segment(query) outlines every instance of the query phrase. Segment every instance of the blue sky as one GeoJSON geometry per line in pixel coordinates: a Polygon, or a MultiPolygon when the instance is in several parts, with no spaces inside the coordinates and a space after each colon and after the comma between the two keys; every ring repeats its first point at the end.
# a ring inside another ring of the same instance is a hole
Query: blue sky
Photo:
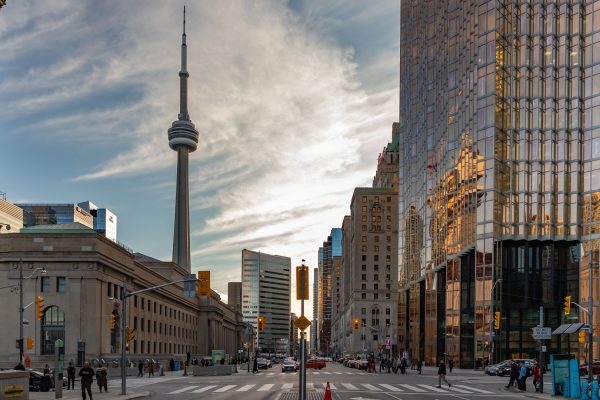
{"type": "MultiPolygon", "coordinates": [[[[318,249],[333,227],[341,226],[343,215],[348,213],[353,187],[371,185],[378,154],[391,137],[391,125],[398,117],[399,1],[386,0],[204,1],[188,1],[187,16],[189,89],[189,113],[200,133],[199,149],[190,156],[191,245],[193,270],[211,269],[213,289],[226,296],[228,281],[240,280],[241,249],[246,248],[291,257],[294,266],[304,257],[310,267],[316,266],[318,249]]],[[[178,75],[183,1],[152,1],[10,0],[0,13],[0,152],[4,166],[0,175],[0,188],[11,202],[77,202],[89,200],[118,214],[118,239],[135,250],[166,261],[171,258],[174,203],[176,153],[168,148],[167,129],[178,114],[178,75]]]]}

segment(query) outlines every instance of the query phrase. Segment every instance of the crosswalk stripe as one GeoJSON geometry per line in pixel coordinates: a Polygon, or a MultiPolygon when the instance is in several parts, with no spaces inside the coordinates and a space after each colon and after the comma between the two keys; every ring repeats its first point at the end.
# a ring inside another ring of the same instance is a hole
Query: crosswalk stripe
{"type": "Polygon", "coordinates": [[[363,386],[367,389],[373,391],[380,391],[382,390],[370,384],[360,384],[363,386]]]}
{"type": "Polygon", "coordinates": [[[177,394],[182,393],[189,390],[197,388],[199,386],[189,386],[181,389],[176,390],[168,393],[169,394],[177,394]]]}
{"type": "MultiPolygon", "coordinates": [[[[337,387],[334,385],[336,384],[330,383],[330,389],[333,390],[337,390],[337,387]]],[[[326,389],[326,384],[324,385],[325,387],[326,389]]]]}
{"type": "Polygon", "coordinates": [[[197,390],[195,390],[192,392],[190,393],[201,393],[205,391],[207,391],[213,388],[217,387],[217,385],[211,385],[197,390]]]}
{"type": "Polygon", "coordinates": [[[310,382],[311,383],[306,383],[306,389],[314,389],[314,383],[310,382]]]}
{"type": "Polygon", "coordinates": [[[466,389],[468,390],[477,392],[487,394],[493,394],[493,392],[477,388],[465,386],[463,385],[456,385],[457,387],[466,389]]]}
{"type": "Polygon", "coordinates": [[[253,387],[257,385],[254,384],[249,384],[251,385],[245,385],[237,389],[237,391],[247,391],[253,387]]]}
{"type": "Polygon", "coordinates": [[[267,376],[271,376],[275,374],[276,373],[271,372],[267,374],[267,376]]]}
{"type": "Polygon", "coordinates": [[[342,387],[343,385],[346,389],[353,390],[357,390],[359,389],[355,386],[351,384],[347,383],[342,383],[342,387]]]}
{"type": "Polygon", "coordinates": [[[332,372],[323,372],[323,374],[328,375],[332,374],[330,373],[332,372]]]}
{"type": "Polygon", "coordinates": [[[340,375],[344,373],[341,372],[334,372],[334,374],[340,375]]]}
{"type": "Polygon", "coordinates": [[[381,386],[387,389],[395,392],[398,391],[398,392],[403,390],[389,384],[378,384],[381,386]]]}
{"type": "Polygon", "coordinates": [[[470,394],[473,392],[466,390],[458,388],[453,387],[449,387],[449,390],[454,391],[459,393],[470,394]]]}
{"type": "Polygon", "coordinates": [[[293,384],[291,383],[285,383],[287,384],[283,384],[282,387],[283,390],[291,389],[293,388],[293,384]]]}
{"type": "Polygon", "coordinates": [[[401,384],[399,385],[405,388],[406,388],[415,392],[418,392],[422,393],[426,391],[422,389],[417,387],[406,384],[401,384]]]}
{"type": "Polygon", "coordinates": [[[419,384],[419,386],[423,387],[429,390],[431,390],[435,392],[444,393],[448,393],[448,391],[444,389],[439,388],[435,386],[427,385],[423,384],[419,384]]]}
{"type": "Polygon", "coordinates": [[[345,374],[351,375],[355,375],[354,374],[353,372],[345,372],[345,374]]]}
{"type": "Polygon", "coordinates": [[[225,392],[233,388],[238,385],[227,385],[214,391],[215,392],[225,392]]]}
{"type": "Polygon", "coordinates": [[[261,386],[258,390],[259,391],[267,391],[271,389],[274,385],[275,384],[265,384],[261,386]]]}
{"type": "Polygon", "coordinates": [[[313,375],[318,375],[321,373],[319,372],[313,372],[313,375]]]}

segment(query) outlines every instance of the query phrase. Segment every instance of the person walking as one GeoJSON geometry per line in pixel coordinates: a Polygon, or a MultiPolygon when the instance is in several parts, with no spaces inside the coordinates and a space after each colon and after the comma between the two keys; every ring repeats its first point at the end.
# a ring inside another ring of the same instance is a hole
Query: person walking
{"type": "Polygon", "coordinates": [[[71,360],[67,369],[67,373],[68,383],[67,390],[74,390],[74,386],[75,380],[76,369],[72,360],[71,360]]]}
{"type": "Polygon", "coordinates": [[[451,374],[454,366],[454,364],[453,359],[450,359],[448,363],[449,371],[451,374]]]}
{"type": "Polygon", "coordinates": [[[151,359],[148,364],[148,378],[149,378],[154,376],[154,363],[151,359]]]}
{"type": "Polygon", "coordinates": [[[144,364],[142,360],[141,359],[138,363],[138,373],[137,377],[143,377],[144,373],[143,375],[144,364]]]}
{"type": "Polygon", "coordinates": [[[258,370],[257,358],[255,357],[253,361],[253,371],[251,372],[256,373],[260,372],[258,370]]]}
{"type": "Polygon", "coordinates": [[[507,388],[511,388],[515,383],[519,375],[519,369],[517,364],[513,361],[511,361],[510,370],[510,377],[509,382],[506,387],[507,388]]]}
{"type": "Polygon", "coordinates": [[[417,360],[417,370],[419,375],[423,374],[422,373],[422,371],[423,361],[421,360],[417,360]]]}
{"type": "Polygon", "coordinates": [[[451,383],[446,380],[446,366],[444,360],[441,360],[438,367],[438,383],[437,387],[441,389],[441,385],[442,381],[449,385],[447,386],[451,388],[451,383]]]}
{"type": "Polygon", "coordinates": [[[526,381],[527,377],[528,369],[525,363],[521,363],[521,365],[518,379],[517,384],[519,390],[522,391],[526,391],[526,381]]]}
{"type": "Polygon", "coordinates": [[[536,362],[534,362],[533,369],[533,382],[536,392],[539,392],[539,386],[541,374],[541,369],[538,363],[536,362]]]}
{"type": "Polygon", "coordinates": [[[48,375],[50,373],[50,369],[48,364],[45,364],[45,366],[43,372],[44,375],[48,375]]]}
{"type": "Polygon", "coordinates": [[[79,371],[79,375],[81,378],[82,400],[86,400],[86,390],[89,397],[90,400],[93,399],[92,395],[91,386],[93,382],[94,370],[90,366],[89,362],[85,362],[83,368],[79,371]]]}
{"type": "Polygon", "coordinates": [[[102,388],[104,388],[105,392],[107,392],[107,369],[101,362],[96,370],[96,378],[100,393],[102,392],[102,388]]]}

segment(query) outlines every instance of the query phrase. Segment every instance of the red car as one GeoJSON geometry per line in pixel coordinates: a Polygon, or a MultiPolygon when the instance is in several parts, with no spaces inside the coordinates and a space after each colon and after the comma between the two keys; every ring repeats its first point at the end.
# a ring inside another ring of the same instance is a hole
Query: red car
{"type": "Polygon", "coordinates": [[[326,364],[324,360],[315,359],[311,359],[306,362],[306,368],[309,369],[307,368],[321,369],[326,367],[326,364]]]}

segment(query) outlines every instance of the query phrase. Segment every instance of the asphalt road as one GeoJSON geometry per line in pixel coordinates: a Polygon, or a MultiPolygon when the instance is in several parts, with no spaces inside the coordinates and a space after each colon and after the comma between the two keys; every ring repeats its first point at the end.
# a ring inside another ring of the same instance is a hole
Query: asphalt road
{"type": "MultiPolygon", "coordinates": [[[[307,370],[307,400],[322,399],[326,385],[329,381],[333,400],[369,400],[448,399],[482,399],[486,397],[501,399],[523,398],[525,394],[532,397],[535,393],[530,379],[528,383],[528,392],[524,394],[514,389],[505,389],[508,378],[490,377],[479,371],[457,370],[446,376],[452,387],[445,385],[441,388],[437,388],[437,370],[432,367],[425,367],[422,376],[413,370],[408,370],[406,374],[371,374],[334,363],[328,363],[326,368],[319,371],[307,370]]],[[[282,373],[279,365],[256,374],[248,373],[243,368],[239,374],[217,377],[199,377],[175,375],[162,377],[128,379],[128,387],[150,391],[152,399],[162,399],[183,400],[209,397],[214,400],[234,399],[243,396],[243,400],[288,400],[297,399],[299,374],[292,372],[282,373]]],[[[108,385],[117,389],[120,381],[113,381],[108,385]]]]}

